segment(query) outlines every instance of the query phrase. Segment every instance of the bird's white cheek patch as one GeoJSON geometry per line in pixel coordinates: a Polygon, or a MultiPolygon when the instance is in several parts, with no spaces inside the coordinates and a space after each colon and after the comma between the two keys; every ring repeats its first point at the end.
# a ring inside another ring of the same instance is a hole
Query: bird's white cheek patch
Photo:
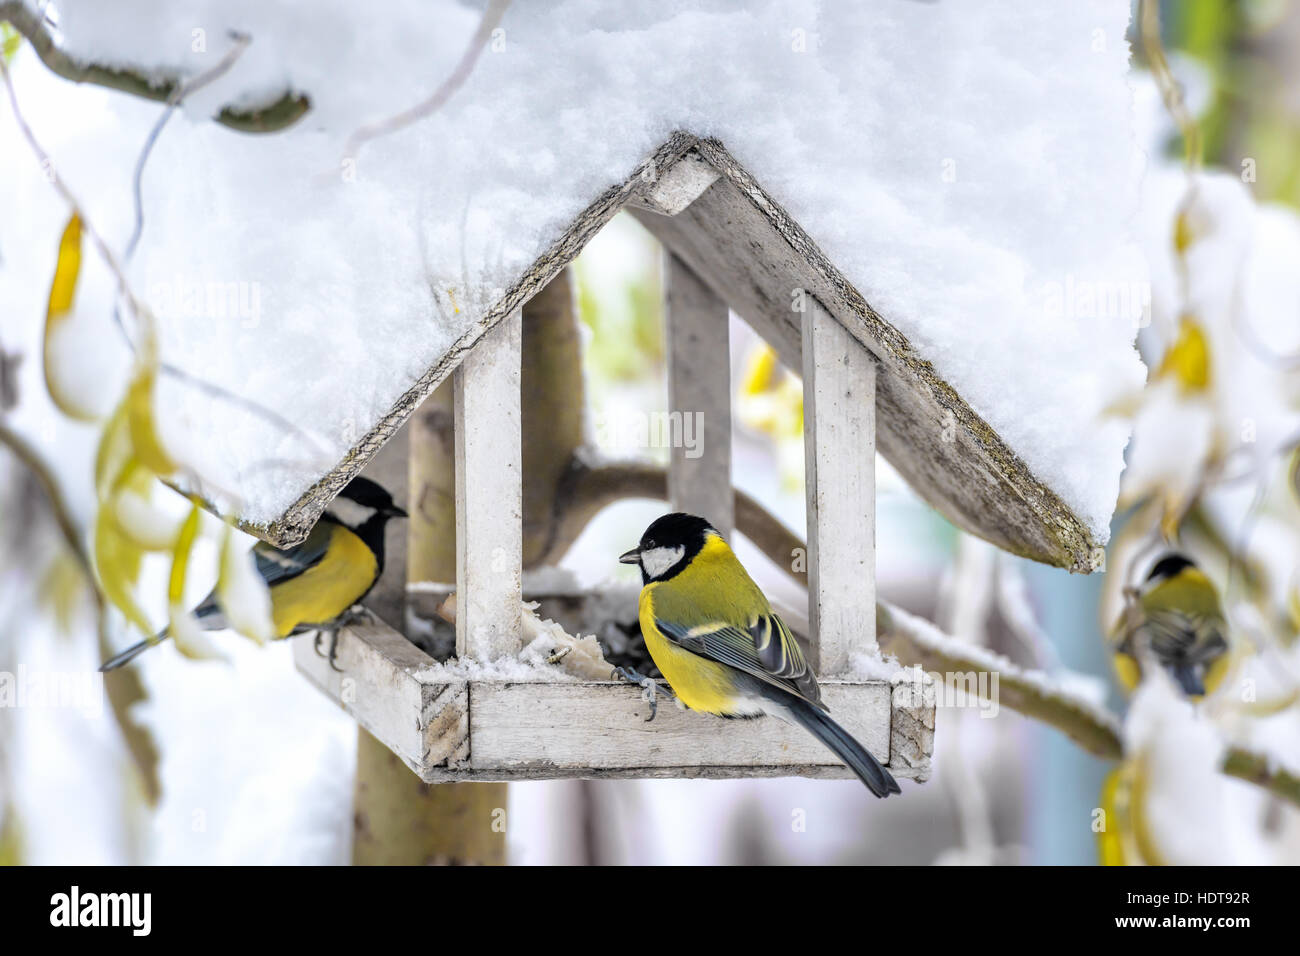
{"type": "Polygon", "coordinates": [[[358,503],[340,496],[331,503],[328,510],[334,514],[342,523],[351,528],[359,527],[375,514],[375,509],[358,503]]]}
{"type": "Polygon", "coordinates": [[[675,548],[659,547],[641,552],[641,563],[649,578],[657,578],[683,558],[685,551],[684,545],[675,548]]]}

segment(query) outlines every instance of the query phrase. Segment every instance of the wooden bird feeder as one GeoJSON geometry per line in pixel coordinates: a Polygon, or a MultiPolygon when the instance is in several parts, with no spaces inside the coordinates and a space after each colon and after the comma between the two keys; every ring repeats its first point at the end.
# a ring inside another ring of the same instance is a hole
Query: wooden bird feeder
{"type": "MultiPolygon", "coordinates": [[[[521,645],[521,309],[563,269],[618,210],[628,208],[664,245],[670,408],[704,412],[703,456],[671,451],[668,488],[673,508],[703,514],[727,535],[733,526],[728,335],[729,309],[744,317],[804,379],[810,656],[833,714],[900,778],[924,779],[929,773],[934,721],[933,701],[915,700],[910,688],[852,677],[851,654],[876,651],[874,457],[878,448],[921,495],[954,522],[1010,551],[1076,570],[1093,570],[1101,553],[1082,521],[1011,452],[997,435],[835,268],[807,235],[718,142],[678,133],[622,183],[598,198],[502,297],[485,319],[442,357],[338,466],[274,523],[249,530],[280,546],[300,541],[332,499],[448,375],[454,376],[457,570],[456,656],[485,662],[518,653],[521,645]]],[[[639,688],[617,681],[455,679],[401,633],[379,622],[341,631],[336,670],[305,641],[296,642],[297,668],[427,782],[564,777],[848,776],[848,771],[811,737],[770,718],[729,722],[663,705],[651,723],[639,688]]]]}

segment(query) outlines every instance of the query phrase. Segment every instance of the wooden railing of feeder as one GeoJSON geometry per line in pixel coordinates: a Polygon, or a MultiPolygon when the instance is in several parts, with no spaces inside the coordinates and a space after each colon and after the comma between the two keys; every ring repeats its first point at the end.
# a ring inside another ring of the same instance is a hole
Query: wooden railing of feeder
{"type": "MultiPolygon", "coordinates": [[[[383,623],[351,626],[340,635],[336,670],[305,641],[295,647],[298,667],[428,782],[573,776],[844,776],[848,772],[807,733],[769,718],[732,723],[662,705],[652,723],[640,689],[622,682],[447,680],[434,660],[383,623]]],[[[895,688],[886,681],[852,679],[849,658],[856,651],[875,654],[874,526],[874,358],[813,299],[805,316],[804,356],[811,659],[821,677],[825,700],[836,717],[899,777],[923,778],[929,773],[930,739],[915,729],[933,727],[933,702],[914,701],[914,685],[895,688]],[[903,719],[894,734],[896,710],[903,719]]],[[[456,657],[488,663],[517,655],[521,645],[522,507],[520,376],[521,314],[517,311],[489,333],[455,372],[457,571],[456,657]]],[[[683,262],[669,254],[666,271],[670,403],[675,411],[701,413],[704,431],[698,457],[673,447],[669,469],[672,507],[706,516],[729,535],[732,497],[728,308],[683,262]]]]}
{"type": "MultiPolygon", "coordinates": [[[[641,689],[615,681],[453,679],[403,635],[378,622],[348,628],[340,637],[336,669],[302,642],[297,647],[297,666],[426,781],[573,776],[845,776],[848,770],[803,731],[768,718],[722,724],[718,718],[662,707],[650,723],[641,689]]],[[[802,359],[805,393],[808,554],[789,558],[808,562],[810,659],[820,676],[825,700],[840,721],[900,778],[928,776],[934,703],[915,700],[912,684],[899,689],[882,680],[855,680],[850,673],[853,653],[875,654],[875,358],[816,299],[808,296],[803,316],[802,359]]],[[[515,310],[481,339],[454,372],[457,560],[456,652],[458,659],[489,663],[516,655],[521,647],[522,572],[521,310],[515,310]]],[[[677,442],[670,451],[669,488],[672,508],[704,515],[727,537],[733,530],[729,305],[671,251],[664,258],[670,409],[683,415],[698,413],[704,432],[692,450],[677,442]]],[[[716,178],[692,162],[647,197],[647,205],[670,215],[716,178]]]]}
{"type": "Polygon", "coordinates": [[[580,776],[845,776],[849,772],[805,732],[768,718],[729,722],[663,705],[651,723],[639,688],[621,682],[563,679],[493,680],[463,662],[489,662],[516,654],[521,644],[521,486],[520,343],[522,307],[563,269],[618,209],[628,208],[664,244],[670,406],[674,411],[703,413],[703,455],[671,449],[668,484],[672,507],[704,515],[727,535],[733,529],[728,314],[733,309],[775,347],[786,365],[804,373],[810,654],[832,713],[899,777],[923,779],[929,773],[934,721],[933,699],[919,701],[914,685],[854,678],[853,657],[876,652],[874,455],[877,447],[916,490],[954,522],[1010,551],[1081,572],[1097,568],[1101,552],[1085,525],[911,347],[906,337],[874,310],[805,233],[719,143],[679,133],[629,176],[597,199],[471,329],[415,384],[338,466],[273,523],[248,529],[277,545],[300,541],[339,489],[366,464],[445,378],[454,374],[457,567],[456,648],[463,665],[450,672],[385,624],[358,625],[340,633],[337,672],[304,641],[296,646],[297,667],[428,782],[580,776]]]}

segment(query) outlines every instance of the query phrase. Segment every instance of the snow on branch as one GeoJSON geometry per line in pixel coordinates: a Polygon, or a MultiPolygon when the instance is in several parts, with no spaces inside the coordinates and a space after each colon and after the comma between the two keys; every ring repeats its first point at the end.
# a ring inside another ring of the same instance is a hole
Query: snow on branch
{"type": "MultiPolygon", "coordinates": [[[[21,0],[0,0],[0,21],[7,21],[27,40],[46,67],[61,77],[77,83],[90,83],[155,101],[168,101],[183,82],[182,77],[150,75],[150,71],[125,69],[76,60],[57,45],[44,20],[21,0]]],[[[256,133],[279,131],[292,125],[310,110],[310,99],[305,95],[287,91],[276,99],[256,108],[223,107],[215,121],[241,132],[256,133]]]]}
{"type": "Polygon", "coordinates": [[[931,623],[883,601],[877,607],[881,652],[895,655],[903,664],[920,666],[923,670],[945,674],[989,674],[990,682],[979,682],[980,687],[997,686],[1000,703],[1024,715],[1061,730],[1088,752],[1104,758],[1119,759],[1123,752],[1120,722],[1117,717],[1093,701],[1067,688],[1063,682],[1041,671],[1023,669],[1005,657],[944,633],[931,623]],[[996,686],[991,680],[996,675],[996,686]]]}
{"type": "MultiPolygon", "coordinates": [[[[1070,689],[1067,682],[1043,672],[1021,668],[1006,658],[944,633],[929,622],[883,602],[876,608],[881,652],[896,656],[902,663],[945,674],[990,674],[989,682],[977,681],[977,687],[997,686],[1000,704],[1062,731],[1091,754],[1116,761],[1125,755],[1120,719],[1100,705],[1070,689]]],[[[1251,782],[1300,807],[1300,776],[1269,755],[1236,746],[1227,748],[1220,769],[1224,774],[1251,782]]]]}

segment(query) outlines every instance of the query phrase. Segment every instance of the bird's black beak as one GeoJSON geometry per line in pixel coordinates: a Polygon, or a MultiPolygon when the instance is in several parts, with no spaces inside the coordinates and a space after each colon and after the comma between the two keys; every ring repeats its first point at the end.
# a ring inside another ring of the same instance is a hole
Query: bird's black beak
{"type": "Polygon", "coordinates": [[[386,509],[385,513],[388,517],[397,518],[408,518],[408,512],[394,504],[386,509]]]}
{"type": "Polygon", "coordinates": [[[626,564],[635,564],[639,563],[640,552],[639,548],[635,548],[626,552],[619,557],[619,562],[626,564]]]}

